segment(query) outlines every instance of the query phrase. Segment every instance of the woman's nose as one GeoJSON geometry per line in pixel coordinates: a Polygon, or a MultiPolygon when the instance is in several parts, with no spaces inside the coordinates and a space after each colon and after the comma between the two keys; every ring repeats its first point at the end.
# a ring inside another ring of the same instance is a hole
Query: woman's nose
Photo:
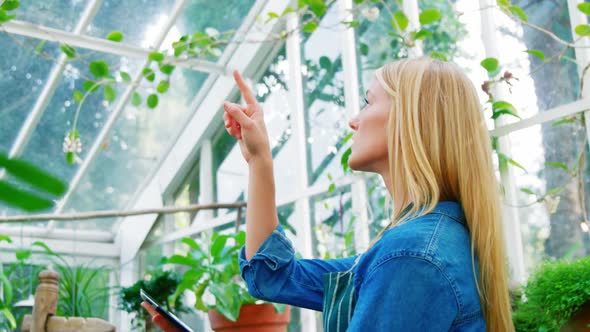
{"type": "Polygon", "coordinates": [[[349,122],[349,127],[353,130],[358,130],[358,121],[357,117],[352,118],[349,122]]]}

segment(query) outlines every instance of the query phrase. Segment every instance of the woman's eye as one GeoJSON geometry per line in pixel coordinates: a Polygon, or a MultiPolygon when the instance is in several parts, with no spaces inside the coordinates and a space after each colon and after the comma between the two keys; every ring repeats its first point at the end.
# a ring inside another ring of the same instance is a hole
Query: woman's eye
{"type": "Polygon", "coordinates": [[[367,107],[365,106],[369,105],[369,101],[368,101],[367,97],[363,97],[362,106],[361,104],[361,109],[367,107]]]}

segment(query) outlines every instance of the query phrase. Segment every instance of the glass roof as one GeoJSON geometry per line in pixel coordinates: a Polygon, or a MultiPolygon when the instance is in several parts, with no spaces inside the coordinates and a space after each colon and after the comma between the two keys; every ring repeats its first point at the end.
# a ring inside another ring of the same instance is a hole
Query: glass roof
{"type": "MultiPolygon", "coordinates": [[[[194,100],[208,78],[214,75],[177,66],[171,74],[169,88],[165,93],[155,92],[159,82],[167,79],[154,61],[150,66],[157,76],[153,83],[143,79],[134,91],[142,97],[140,106],[131,105],[135,97],[129,97],[126,103],[120,105],[121,99],[131,87],[120,75],[121,70],[133,78],[141,73],[145,59],[127,57],[74,46],[77,58],[68,60],[53,86],[47,85],[51,72],[58,69],[58,59],[63,53],[59,44],[5,32],[0,34],[0,45],[4,53],[0,60],[0,139],[0,150],[8,155],[36,103],[44,102],[38,121],[17,156],[43,168],[68,183],[81,175],[79,185],[74,188],[68,200],[63,202],[62,213],[122,209],[129,205],[171,147],[188,119],[196,110],[194,100]],[[116,94],[115,100],[105,101],[103,88],[97,93],[88,94],[80,110],[76,126],[82,146],[74,164],[68,164],[63,149],[64,138],[72,130],[78,103],[75,99],[75,91],[85,92],[84,85],[88,80],[96,80],[88,64],[100,60],[105,61],[117,83],[112,85],[116,94]],[[84,173],[78,174],[92,147],[111,116],[119,114],[92,162],[84,173]],[[148,95],[156,93],[159,97],[157,107],[153,109],[147,106],[148,95]],[[40,99],[43,88],[52,89],[46,99],[40,99]]],[[[164,33],[165,37],[160,50],[169,54],[173,43],[184,35],[199,31],[206,33],[236,31],[256,1],[252,0],[238,0],[229,7],[227,3],[202,0],[187,0],[177,18],[168,30],[164,31],[178,1],[147,1],[141,0],[123,1],[105,0],[99,2],[82,34],[104,40],[111,32],[118,31],[123,34],[122,44],[144,49],[147,54],[154,45],[156,36],[164,33]]],[[[92,1],[66,0],[52,0],[41,2],[22,1],[15,20],[72,33],[92,1]]],[[[79,222],[75,229],[112,231],[116,218],[79,222]]],[[[0,213],[6,215],[23,214],[0,203],[0,213]]],[[[224,48],[222,44],[217,54],[210,54],[201,60],[217,62],[224,48]]],[[[55,222],[55,227],[73,230],[70,222],[55,222]]],[[[10,182],[15,182],[10,176],[0,175],[10,182]]]]}

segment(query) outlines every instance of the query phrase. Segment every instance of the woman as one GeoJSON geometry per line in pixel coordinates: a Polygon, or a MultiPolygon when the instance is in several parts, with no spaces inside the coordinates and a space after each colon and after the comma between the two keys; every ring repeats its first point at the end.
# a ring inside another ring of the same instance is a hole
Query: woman
{"type": "Polygon", "coordinates": [[[225,102],[224,122],[229,134],[238,139],[241,151],[249,167],[249,182],[246,244],[240,255],[240,265],[251,294],[257,298],[323,311],[324,331],[513,331],[508,294],[506,262],[502,235],[498,185],[494,175],[490,139],[474,86],[456,65],[428,58],[419,58],[392,62],[377,70],[366,97],[366,106],[349,124],[354,133],[349,163],[350,169],[377,173],[382,177],[394,204],[394,217],[365,253],[355,257],[327,260],[294,258],[294,250],[278,223],[272,158],[262,110],[251,91],[237,72],[233,75],[248,106],[225,102]]]}

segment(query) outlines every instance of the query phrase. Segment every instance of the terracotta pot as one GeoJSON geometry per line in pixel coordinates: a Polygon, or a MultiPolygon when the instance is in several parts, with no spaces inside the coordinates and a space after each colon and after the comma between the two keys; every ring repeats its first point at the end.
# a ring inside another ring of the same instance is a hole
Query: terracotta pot
{"type": "Polygon", "coordinates": [[[210,310],[208,314],[211,326],[214,331],[221,332],[286,332],[288,324],[290,320],[290,308],[288,305],[285,311],[280,314],[276,312],[274,306],[270,304],[250,304],[242,306],[238,320],[235,323],[227,319],[216,310],[210,310]]]}
{"type": "Polygon", "coordinates": [[[590,302],[585,303],[578,311],[572,314],[569,321],[560,328],[560,332],[581,332],[586,331],[590,332],[590,327],[587,326],[590,324],[590,302]]]}

